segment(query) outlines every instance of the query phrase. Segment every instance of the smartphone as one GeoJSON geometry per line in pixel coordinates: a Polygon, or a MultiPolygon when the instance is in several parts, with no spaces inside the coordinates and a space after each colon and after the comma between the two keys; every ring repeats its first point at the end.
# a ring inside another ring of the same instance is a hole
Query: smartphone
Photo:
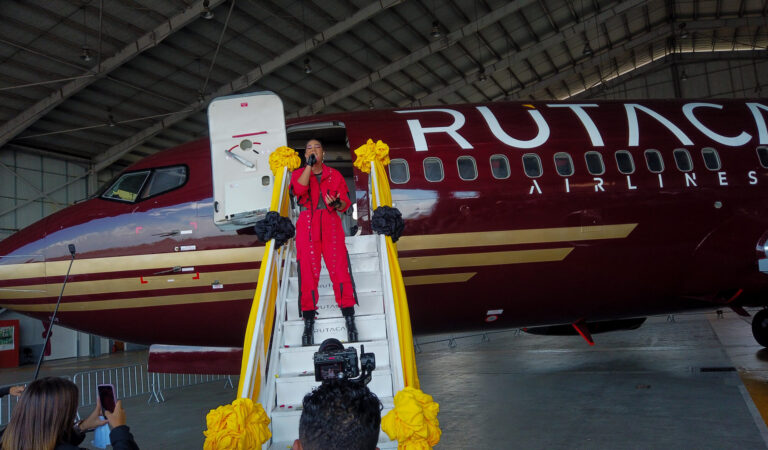
{"type": "Polygon", "coordinates": [[[97,386],[99,398],[103,409],[110,412],[110,413],[114,412],[116,404],[116,397],[114,391],[114,386],[111,384],[101,384],[97,386]]]}

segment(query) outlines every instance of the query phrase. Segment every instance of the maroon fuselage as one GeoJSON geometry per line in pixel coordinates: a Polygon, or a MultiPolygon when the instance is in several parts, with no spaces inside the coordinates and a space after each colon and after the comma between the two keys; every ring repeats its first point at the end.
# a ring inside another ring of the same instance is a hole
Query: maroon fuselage
{"type": "MultiPolygon", "coordinates": [[[[406,183],[390,183],[395,207],[401,211],[407,226],[398,250],[414,328],[416,333],[541,325],[615,319],[730,305],[762,305],[768,290],[768,277],[757,270],[768,226],[768,171],[758,158],[758,147],[768,145],[765,129],[766,101],[711,101],[707,103],[667,101],[603,102],[575,108],[563,102],[509,103],[363,112],[289,120],[289,126],[316,122],[343,121],[352,151],[370,138],[388,143],[392,160],[405,160],[409,175],[406,183]],[[440,182],[425,179],[424,158],[439,158],[445,175],[440,182]],[[461,179],[456,161],[459,156],[472,156],[476,167],[476,179],[461,179]],[[541,162],[541,176],[529,177],[523,168],[523,155],[537,155],[541,162]],[[601,154],[605,169],[603,173],[589,173],[584,153],[594,151],[601,154]],[[645,151],[659,150],[665,167],[659,174],[648,169],[645,151]],[[674,149],[688,149],[693,169],[685,173],[677,167],[674,149]],[[556,169],[555,154],[569,154],[574,174],[562,176],[556,169]],[[620,172],[615,153],[626,149],[631,155],[635,170],[620,172]],[[509,163],[509,177],[497,179],[491,168],[503,154],[509,163]],[[720,168],[706,166],[701,152],[712,147],[720,160],[720,168]]],[[[247,230],[223,232],[214,225],[209,141],[204,138],[148,157],[126,171],[184,164],[190,177],[181,188],[132,204],[95,197],[53,214],[0,242],[0,304],[45,320],[53,309],[70,258],[66,245],[74,242],[78,251],[56,322],[62,325],[130,342],[240,347],[255,285],[260,258],[248,258],[249,251],[264,244],[247,230]],[[173,267],[189,265],[193,271],[168,273],[173,267]]],[[[354,169],[359,221],[364,232],[369,234],[368,175],[354,169]]]]}

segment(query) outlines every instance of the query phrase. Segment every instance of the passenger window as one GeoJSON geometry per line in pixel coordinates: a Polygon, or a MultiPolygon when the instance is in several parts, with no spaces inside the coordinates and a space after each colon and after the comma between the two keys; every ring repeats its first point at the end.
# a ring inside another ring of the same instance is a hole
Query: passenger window
{"type": "Polygon", "coordinates": [[[509,178],[510,174],[510,169],[508,160],[506,156],[497,154],[492,156],[490,160],[492,172],[493,177],[497,179],[504,179],[509,178]]]}
{"type": "Polygon", "coordinates": [[[760,163],[763,168],[768,168],[768,147],[767,147],[762,146],[757,148],[757,151],[760,163]]]}
{"type": "Polygon", "coordinates": [[[673,153],[676,165],[679,170],[683,172],[688,172],[694,169],[693,168],[692,161],[689,152],[685,149],[675,149],[673,153]]]}
{"type": "Polygon", "coordinates": [[[527,153],[529,154],[524,154],[522,158],[524,171],[527,176],[532,178],[536,178],[542,176],[542,168],[541,161],[538,155],[531,153],[527,153]]]}
{"type": "Polygon", "coordinates": [[[153,171],[150,180],[147,184],[147,187],[143,190],[142,199],[154,196],[177,188],[185,184],[187,179],[187,168],[184,166],[178,166],[174,167],[162,168],[153,171]]]}
{"type": "Polygon", "coordinates": [[[440,159],[436,157],[429,157],[424,159],[423,164],[424,170],[424,174],[427,181],[434,182],[438,182],[443,180],[444,176],[442,163],[440,159]]]}
{"type": "Polygon", "coordinates": [[[605,173],[605,168],[601,154],[597,152],[593,151],[585,152],[585,159],[587,166],[588,172],[592,175],[601,175],[605,173]]]}
{"type": "Polygon", "coordinates": [[[664,169],[664,163],[661,154],[658,150],[650,149],[645,151],[645,157],[647,166],[649,170],[653,173],[661,173],[664,169]]]}
{"type": "Polygon", "coordinates": [[[702,156],[704,160],[706,168],[712,171],[720,170],[721,166],[720,159],[717,150],[713,148],[702,148],[702,156]]]}
{"type": "Polygon", "coordinates": [[[390,179],[394,184],[401,184],[406,183],[409,179],[409,171],[407,161],[403,159],[392,159],[389,165],[390,179]]]}
{"type": "Polygon", "coordinates": [[[574,174],[574,168],[572,160],[569,154],[564,152],[559,152],[554,155],[554,160],[556,169],[558,174],[562,176],[570,176],[574,174]]]}
{"type": "Polygon", "coordinates": [[[630,152],[625,150],[621,150],[614,153],[617,164],[618,170],[623,174],[632,174],[635,170],[633,158],[630,152]]]}
{"type": "Polygon", "coordinates": [[[131,202],[135,202],[139,193],[144,185],[150,171],[146,169],[146,171],[126,173],[121,176],[102,195],[102,198],[131,202]]]}
{"type": "Polygon", "coordinates": [[[475,180],[477,177],[477,169],[475,160],[470,156],[460,156],[457,160],[458,171],[460,179],[467,181],[475,180]]]}

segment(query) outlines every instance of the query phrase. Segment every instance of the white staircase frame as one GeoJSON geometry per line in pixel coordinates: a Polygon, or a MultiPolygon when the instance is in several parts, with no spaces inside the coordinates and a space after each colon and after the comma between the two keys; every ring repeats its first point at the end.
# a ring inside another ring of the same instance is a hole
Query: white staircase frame
{"type": "MultiPolygon", "coordinates": [[[[283,345],[284,322],[287,315],[289,284],[293,261],[296,252],[295,239],[291,239],[279,250],[273,249],[274,241],[270,246],[260,270],[268,270],[264,277],[265,286],[261,291],[259,299],[259,307],[254,325],[255,339],[250,340],[250,355],[257,355],[249,359],[244,377],[242,398],[251,398],[257,367],[260,376],[258,401],[270,417],[276,406],[276,378],[278,374],[280,349],[283,345]],[[265,321],[268,315],[269,295],[274,283],[278,283],[278,290],[276,296],[273,329],[264,330],[265,321]],[[272,337],[268,351],[264,349],[265,336],[271,333],[272,337]],[[277,279],[271,276],[275,266],[277,270],[277,279]]],[[[377,235],[376,246],[378,252],[389,352],[389,368],[392,378],[392,391],[394,395],[404,388],[404,378],[397,320],[387,247],[386,235],[377,235]]],[[[371,170],[369,180],[369,193],[373,193],[375,188],[375,199],[369,196],[371,217],[375,206],[381,205],[380,196],[381,191],[373,162],[371,162],[371,170]]],[[[283,202],[287,201],[289,177],[288,171],[284,167],[278,206],[278,210],[282,209],[283,202]]],[[[290,219],[295,223],[295,211],[289,208],[290,219]]],[[[271,439],[262,446],[267,449],[273,444],[271,439]]]]}
{"type": "MultiPolygon", "coordinates": [[[[400,343],[391,277],[385,235],[378,235],[376,239],[380,262],[380,270],[382,282],[387,331],[387,338],[389,345],[389,360],[392,375],[393,393],[397,393],[405,387],[404,382],[402,363],[402,357],[400,347],[400,343]]],[[[372,160],[369,181],[369,193],[375,192],[372,186],[376,186],[375,193],[375,207],[381,206],[380,193],[380,187],[377,177],[374,163],[372,160]]],[[[369,209],[372,218],[374,207],[374,198],[370,195],[369,209]]]]}

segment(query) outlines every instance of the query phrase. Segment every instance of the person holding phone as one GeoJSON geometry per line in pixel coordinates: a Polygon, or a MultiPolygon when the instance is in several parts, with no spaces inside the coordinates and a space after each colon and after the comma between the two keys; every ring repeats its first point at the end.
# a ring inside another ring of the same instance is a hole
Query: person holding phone
{"type": "Polygon", "coordinates": [[[305,146],[305,156],[307,163],[303,169],[295,170],[291,177],[291,187],[303,209],[299,216],[296,226],[297,259],[299,266],[300,294],[300,307],[305,325],[302,337],[302,346],[314,345],[313,333],[319,295],[317,289],[321,267],[320,257],[322,255],[330,276],[336,301],[340,308],[345,319],[349,342],[358,341],[358,334],[354,320],[354,306],[356,302],[350,273],[344,232],[338,212],[345,212],[351,205],[348,195],[346,183],[342,175],[336,170],[323,164],[325,154],[322,144],[318,139],[310,139],[305,146]]]}
{"type": "Polygon", "coordinates": [[[0,449],[5,450],[38,449],[43,450],[79,450],[78,446],[85,438],[85,433],[108,422],[111,428],[110,441],[114,450],[139,450],[126,424],[126,417],[120,400],[116,403],[114,412],[104,411],[107,421],[99,418],[102,410],[99,398],[93,412],[85,419],[75,423],[78,403],[78,387],[67,379],[55,377],[46,377],[30,383],[14,409],[9,423],[0,439],[0,449]]]}

